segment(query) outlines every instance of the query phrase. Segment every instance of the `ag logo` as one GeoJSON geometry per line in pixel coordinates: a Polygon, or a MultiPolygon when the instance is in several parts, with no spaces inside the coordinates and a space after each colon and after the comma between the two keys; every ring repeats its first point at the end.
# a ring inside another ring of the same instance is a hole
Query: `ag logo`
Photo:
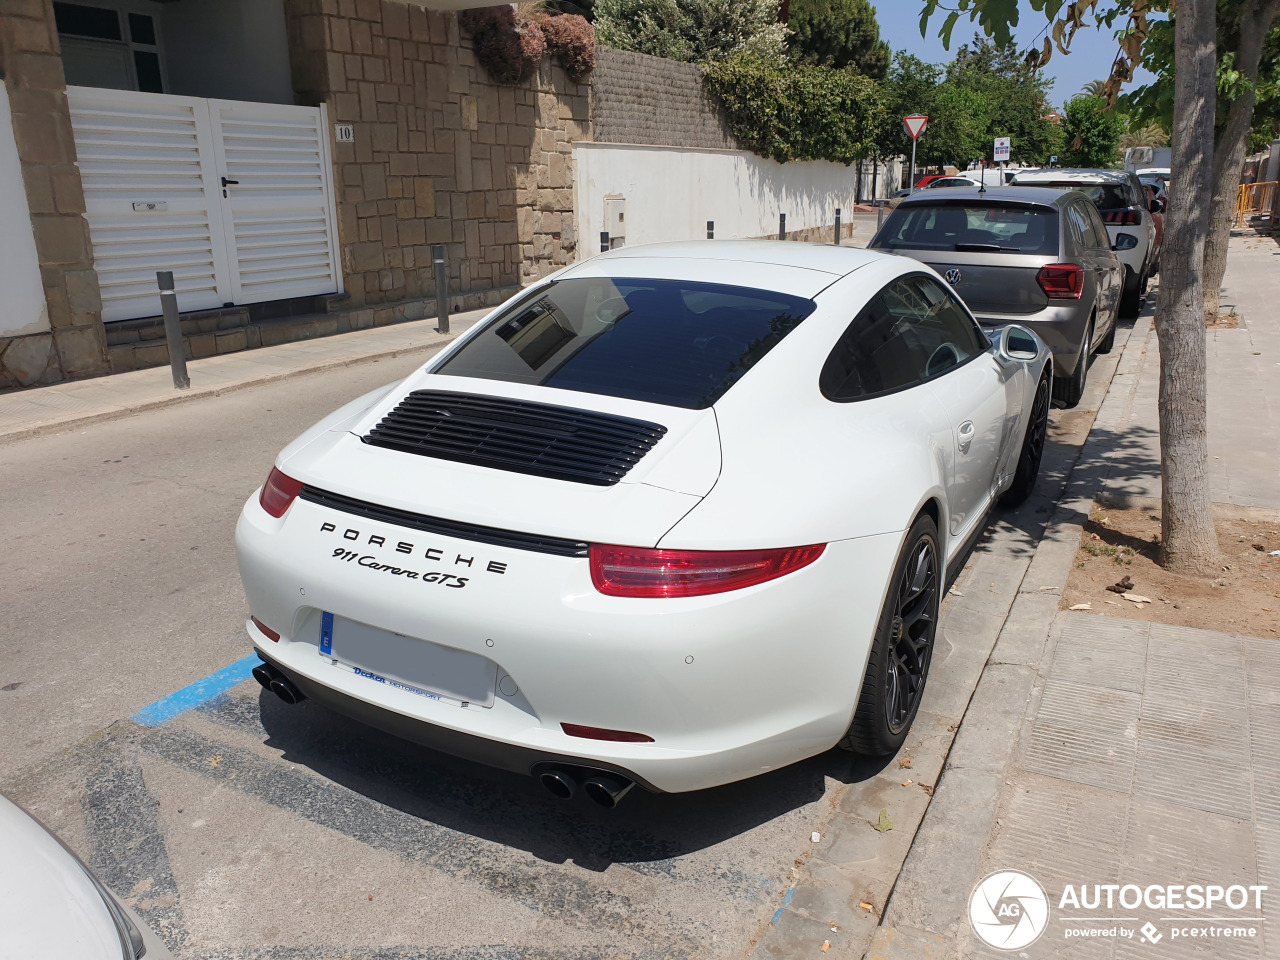
{"type": "Polygon", "coordinates": [[[1049,915],[1049,901],[1044,890],[1037,881],[1025,873],[1010,870],[994,873],[982,880],[972,892],[969,903],[970,922],[977,936],[986,944],[998,949],[1011,951],[1023,949],[1036,941],[1046,931],[1049,915]]]}

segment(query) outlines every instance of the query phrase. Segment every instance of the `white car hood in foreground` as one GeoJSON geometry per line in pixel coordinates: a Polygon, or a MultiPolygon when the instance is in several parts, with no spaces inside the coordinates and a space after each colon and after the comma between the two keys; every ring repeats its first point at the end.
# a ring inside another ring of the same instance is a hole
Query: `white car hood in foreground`
{"type": "Polygon", "coordinates": [[[323,429],[312,429],[306,443],[292,445],[280,456],[279,468],[295,479],[327,491],[408,511],[469,523],[577,540],[652,547],[713,488],[720,474],[720,443],[714,410],[692,410],[573,391],[419,372],[395,387],[354,421],[348,406],[323,429]],[[661,424],[668,432],[617,485],[599,486],[545,478],[407,453],[366,444],[360,439],[409,393],[419,388],[491,395],[614,414],[661,424]]]}
{"type": "Polygon", "coordinates": [[[77,862],[56,839],[11,802],[0,795],[0,942],[3,956],[51,960],[121,960],[122,947],[115,923],[96,888],[77,862]]]}

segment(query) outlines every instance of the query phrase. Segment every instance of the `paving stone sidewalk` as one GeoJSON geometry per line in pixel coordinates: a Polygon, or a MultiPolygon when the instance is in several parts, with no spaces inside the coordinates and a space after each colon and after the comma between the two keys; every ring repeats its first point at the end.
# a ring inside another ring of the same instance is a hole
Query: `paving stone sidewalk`
{"type": "MultiPolygon", "coordinates": [[[[1091,503],[1099,492],[1116,499],[1159,497],[1157,344],[1148,318],[1137,324],[1053,523],[1042,541],[985,669],[868,953],[875,960],[1008,956],[978,941],[968,921],[969,897],[977,881],[1000,869],[1021,869],[1044,885],[1052,909],[1044,936],[1015,955],[1023,957],[1149,957],[1280,958],[1280,665],[1277,641],[1056,610],[1091,503]],[[1158,909],[1058,910],[1065,884],[1230,884],[1268,886],[1261,909],[1200,911],[1158,909]],[[1174,934],[1225,915],[1256,936],[1199,939],[1174,934]],[[1130,937],[1067,936],[1067,931],[1109,930],[1130,929],[1130,937]]],[[[1225,298],[1242,316],[1240,329],[1210,331],[1210,436],[1214,502],[1257,509],[1280,517],[1280,316],[1280,246],[1267,239],[1233,237],[1225,298]]]]}
{"type": "Polygon", "coordinates": [[[451,315],[449,335],[438,333],[435,319],[394,324],[338,335],[189,361],[187,367],[192,387],[181,391],[174,389],[170,368],[166,366],[24,390],[0,393],[0,444],[98,422],[257,385],[340,367],[421,352],[424,362],[428,351],[451,341],[487,314],[492,307],[451,315]]]}

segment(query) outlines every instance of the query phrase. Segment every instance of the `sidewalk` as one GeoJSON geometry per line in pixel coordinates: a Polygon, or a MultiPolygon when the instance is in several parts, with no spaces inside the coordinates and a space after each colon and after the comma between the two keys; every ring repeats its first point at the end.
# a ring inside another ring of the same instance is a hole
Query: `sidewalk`
{"type": "MultiPolygon", "coordinates": [[[[978,881],[998,870],[1021,870],[1038,880],[1049,896],[1049,921],[1042,938],[1016,954],[1023,957],[1280,957],[1280,911],[1280,645],[1276,641],[1056,609],[1091,505],[1099,493],[1113,500],[1159,497],[1158,346],[1148,318],[1136,325],[1063,501],[1034,559],[986,667],[867,957],[886,960],[1007,956],[979,941],[969,923],[969,897],[978,881]],[[1092,910],[1059,906],[1065,885],[1136,884],[1266,885],[1261,910],[1160,910],[1145,905],[1092,910]],[[1176,939],[1174,931],[1226,915],[1259,932],[1252,938],[1176,939]],[[1129,936],[1083,934],[1129,928],[1129,936]]],[[[1226,300],[1242,315],[1241,328],[1210,331],[1210,444],[1214,501],[1280,516],[1280,318],[1280,247],[1270,240],[1239,237],[1231,241],[1226,300]]]]}
{"type": "Polygon", "coordinates": [[[443,346],[486,315],[492,307],[451,315],[449,335],[438,334],[435,319],[396,324],[338,335],[190,361],[186,364],[192,387],[181,391],[174,389],[170,368],[166,366],[0,394],[0,444],[68,429],[287,378],[355,364],[420,352],[424,361],[431,349],[443,346]]]}

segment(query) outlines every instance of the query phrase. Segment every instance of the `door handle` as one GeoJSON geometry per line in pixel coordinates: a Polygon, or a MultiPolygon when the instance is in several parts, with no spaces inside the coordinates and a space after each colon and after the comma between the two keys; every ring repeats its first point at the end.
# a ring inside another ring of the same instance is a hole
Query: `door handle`
{"type": "Polygon", "coordinates": [[[975,429],[972,421],[966,421],[960,425],[958,447],[961,453],[967,453],[975,434],[975,429]]]}
{"type": "Polygon", "coordinates": [[[240,181],[233,179],[229,179],[224,176],[221,179],[221,184],[223,188],[225,188],[230,185],[239,185],[240,181]]]}

